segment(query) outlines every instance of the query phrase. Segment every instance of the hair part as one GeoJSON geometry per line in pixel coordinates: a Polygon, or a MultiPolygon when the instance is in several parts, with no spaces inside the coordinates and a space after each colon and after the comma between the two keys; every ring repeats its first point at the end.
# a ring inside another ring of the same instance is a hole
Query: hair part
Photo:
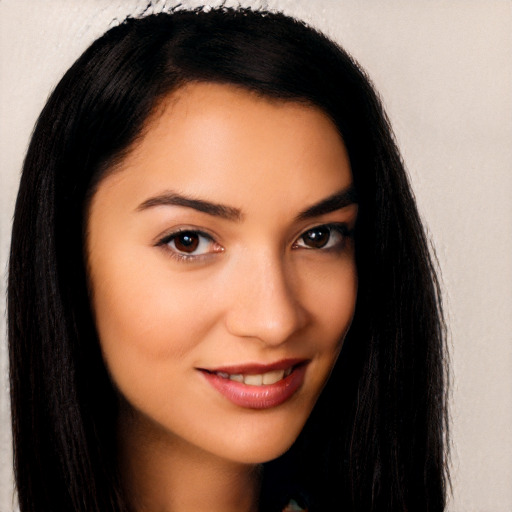
{"type": "Polygon", "coordinates": [[[319,107],[334,121],[347,147],[359,202],[355,244],[359,286],[355,317],[335,369],[299,439],[285,455],[265,465],[261,511],[279,511],[291,496],[307,505],[312,512],[333,509],[379,511],[443,511],[447,481],[446,347],[439,286],[426,238],[388,120],[367,76],[345,51],[309,26],[280,13],[242,9],[218,8],[175,11],[126,20],[93,43],[61,79],[39,117],[24,164],[13,227],[8,286],[8,315],[12,416],[16,481],[21,512],[63,510],[129,512],[117,468],[116,437],[117,397],[103,362],[88,296],[84,248],[88,204],[102,178],[116,168],[140,137],[163,99],[189,82],[211,82],[238,86],[272,100],[303,102],[319,107]]]}

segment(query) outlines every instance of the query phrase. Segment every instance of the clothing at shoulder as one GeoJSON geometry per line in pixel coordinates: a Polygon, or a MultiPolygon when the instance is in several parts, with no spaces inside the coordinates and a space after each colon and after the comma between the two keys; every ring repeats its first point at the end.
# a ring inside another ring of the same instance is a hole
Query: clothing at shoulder
{"type": "Polygon", "coordinates": [[[290,501],[287,506],[283,509],[283,512],[307,512],[307,509],[304,509],[299,506],[295,500],[290,500],[290,501]]]}

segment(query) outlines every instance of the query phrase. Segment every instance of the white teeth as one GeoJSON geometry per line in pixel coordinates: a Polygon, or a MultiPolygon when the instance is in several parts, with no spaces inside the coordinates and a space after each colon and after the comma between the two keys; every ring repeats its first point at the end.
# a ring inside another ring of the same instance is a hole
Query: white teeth
{"type": "Polygon", "coordinates": [[[269,372],[263,374],[262,378],[263,382],[264,385],[276,383],[284,377],[284,370],[278,370],[269,372]]]}
{"type": "Polygon", "coordinates": [[[260,375],[248,375],[244,376],[244,383],[247,385],[257,386],[261,386],[263,383],[263,375],[259,374],[260,375]]]}
{"type": "Polygon", "coordinates": [[[252,374],[248,375],[238,374],[229,374],[225,372],[216,372],[217,375],[223,378],[228,379],[248,385],[255,386],[270,385],[275,383],[290,375],[293,369],[291,367],[285,370],[276,370],[267,372],[263,374],[252,374]]]}

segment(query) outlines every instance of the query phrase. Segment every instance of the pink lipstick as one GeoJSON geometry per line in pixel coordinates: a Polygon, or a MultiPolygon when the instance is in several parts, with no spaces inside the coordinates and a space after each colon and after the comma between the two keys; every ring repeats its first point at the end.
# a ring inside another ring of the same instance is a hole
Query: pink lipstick
{"type": "Polygon", "coordinates": [[[278,406],[291,398],[303,383],[308,361],[303,359],[288,359],[269,364],[262,364],[258,363],[228,366],[211,369],[199,369],[209,383],[226,398],[236,405],[246,408],[255,409],[266,409],[278,406]]]}

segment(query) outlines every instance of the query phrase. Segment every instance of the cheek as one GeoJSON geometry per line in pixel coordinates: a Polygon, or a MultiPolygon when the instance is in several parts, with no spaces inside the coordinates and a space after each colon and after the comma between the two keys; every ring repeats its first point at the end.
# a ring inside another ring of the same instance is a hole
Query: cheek
{"type": "Polygon", "coordinates": [[[303,295],[308,305],[308,309],[312,317],[314,328],[309,332],[313,339],[307,339],[305,343],[311,343],[314,347],[316,352],[311,374],[314,384],[311,389],[315,390],[311,398],[315,401],[326,382],[336,362],[341,350],[344,339],[351,325],[355,310],[358,283],[356,267],[353,258],[347,258],[340,263],[322,267],[316,273],[314,269],[310,272],[303,289],[303,295]]]}
{"type": "Polygon", "coordinates": [[[316,284],[309,286],[309,291],[305,292],[310,310],[314,316],[316,328],[319,334],[318,338],[321,342],[321,348],[327,350],[331,349],[339,351],[343,340],[351,324],[355,309],[358,283],[356,267],[353,258],[348,258],[337,265],[334,265],[314,274],[309,277],[309,281],[316,284]]]}
{"type": "Polygon", "coordinates": [[[170,361],[179,361],[188,357],[211,326],[213,313],[207,301],[208,290],[202,290],[190,285],[185,277],[166,274],[165,269],[147,257],[147,248],[131,248],[124,251],[108,251],[97,256],[92,266],[93,306],[100,343],[107,365],[115,380],[124,380],[123,374],[132,375],[163,371],[170,361]]]}

